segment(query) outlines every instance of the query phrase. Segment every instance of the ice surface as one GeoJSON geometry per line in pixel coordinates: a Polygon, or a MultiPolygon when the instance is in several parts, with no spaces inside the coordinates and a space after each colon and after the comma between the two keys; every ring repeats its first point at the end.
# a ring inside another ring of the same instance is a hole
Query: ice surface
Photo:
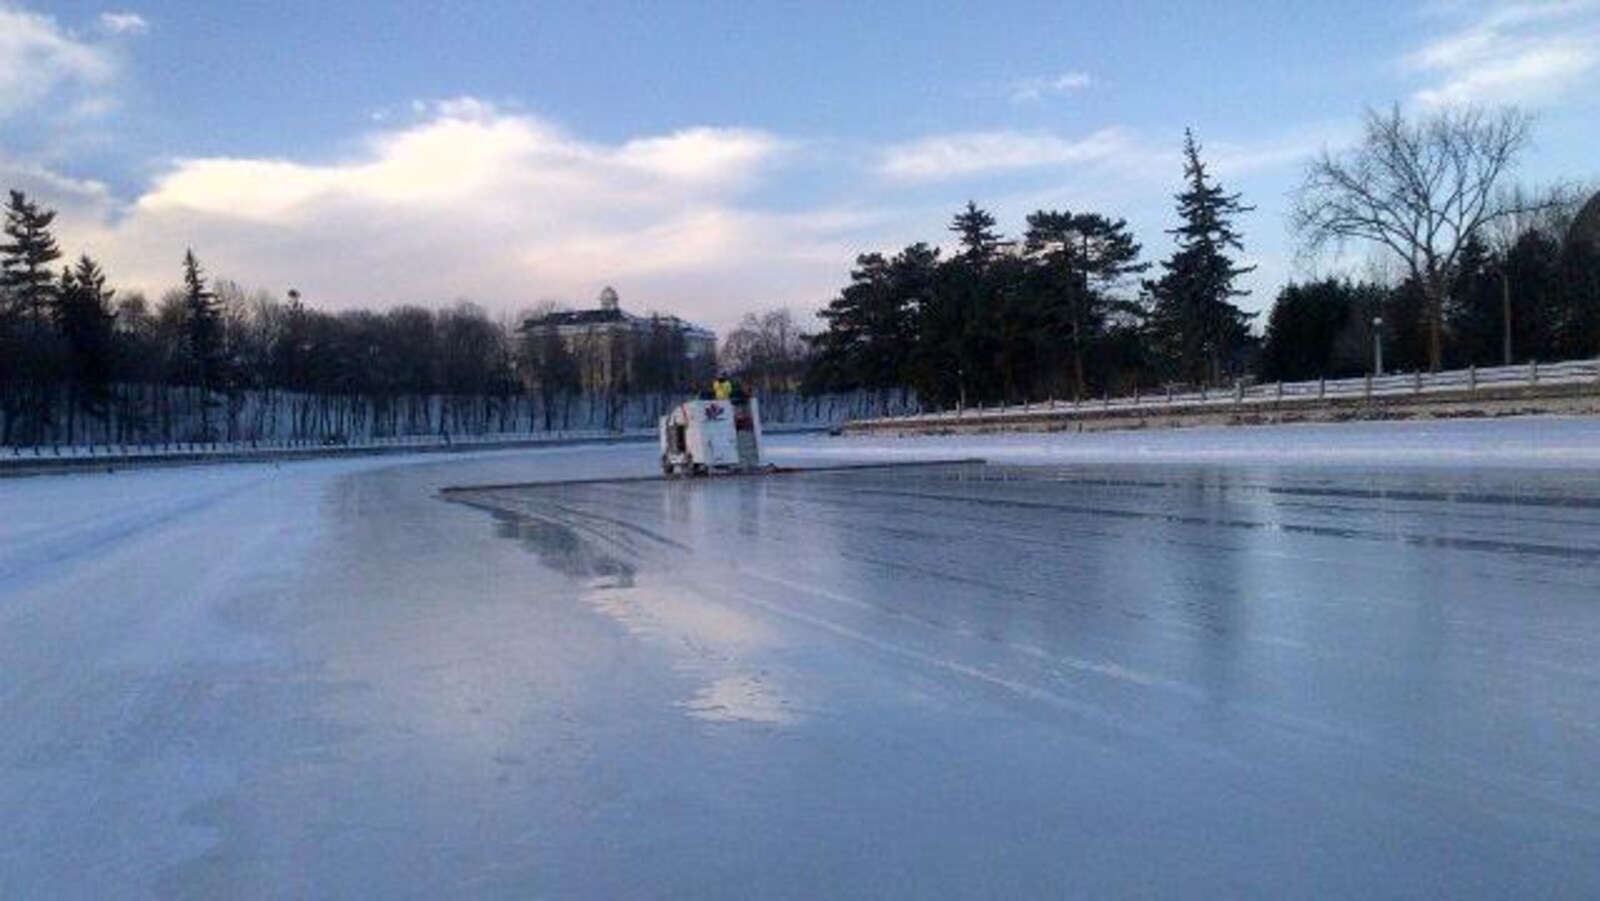
{"type": "Polygon", "coordinates": [[[1600,426],[1580,420],[1517,421],[913,440],[789,438],[771,443],[780,462],[985,455],[994,466],[492,490],[452,504],[435,497],[439,486],[651,473],[649,445],[127,472],[0,481],[0,898],[437,897],[1596,896],[1600,887],[1600,426]]]}

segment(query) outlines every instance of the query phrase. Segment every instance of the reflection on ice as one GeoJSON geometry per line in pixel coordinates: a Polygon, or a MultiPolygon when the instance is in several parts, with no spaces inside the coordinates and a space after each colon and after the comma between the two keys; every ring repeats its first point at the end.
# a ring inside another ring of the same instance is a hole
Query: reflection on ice
{"type": "Polygon", "coordinates": [[[698,690],[692,699],[681,704],[693,717],[710,722],[742,721],[768,723],[790,723],[795,717],[788,702],[768,684],[764,674],[739,673],[720,677],[698,690]]]}

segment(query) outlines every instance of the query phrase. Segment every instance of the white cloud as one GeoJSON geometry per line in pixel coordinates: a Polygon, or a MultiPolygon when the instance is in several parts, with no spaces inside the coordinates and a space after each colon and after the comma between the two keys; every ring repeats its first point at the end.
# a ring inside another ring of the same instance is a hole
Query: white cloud
{"type": "Polygon", "coordinates": [[[1431,83],[1414,94],[1415,101],[1434,107],[1471,103],[1534,103],[1545,101],[1592,81],[1592,74],[1600,64],[1600,3],[1595,0],[1550,0],[1546,2],[1501,2],[1475,7],[1473,19],[1425,44],[1405,57],[1405,68],[1430,78],[1431,83]]]}
{"type": "Polygon", "coordinates": [[[115,73],[115,66],[107,48],[80,40],[51,17],[0,4],[0,119],[17,115],[32,108],[62,90],[71,88],[80,90],[97,88],[107,83],[115,73]]]}
{"type": "Polygon", "coordinates": [[[149,22],[140,15],[132,12],[106,12],[101,14],[98,21],[101,29],[109,34],[118,35],[141,35],[149,32],[149,22]]]}
{"type": "Polygon", "coordinates": [[[1080,71],[1073,71],[1052,77],[1036,77],[1019,80],[1010,87],[1009,96],[1013,103],[1025,103],[1039,100],[1051,95],[1062,95],[1078,91],[1090,86],[1094,81],[1088,73],[1080,71]]]}
{"type": "MultiPolygon", "coordinates": [[[[785,214],[759,208],[749,197],[785,158],[786,143],[763,131],[733,128],[696,128],[609,144],[584,141],[535,116],[497,112],[488,105],[459,100],[430,106],[428,118],[372,134],[350,159],[316,164],[293,160],[215,157],[174,161],[137,199],[115,208],[101,196],[98,217],[72,216],[77,227],[60,232],[64,244],[102,258],[118,283],[155,294],[173,284],[184,247],[192,245],[210,271],[246,284],[280,289],[292,283],[320,306],[386,306],[401,302],[440,304],[465,295],[500,310],[513,311],[545,296],[586,303],[603,284],[614,283],[634,309],[661,308],[723,326],[749,310],[784,304],[807,308],[825,300],[859,246],[861,223],[848,216],[785,214]]],[[[45,189],[42,199],[59,204],[58,194],[45,189]]]]}
{"type": "Polygon", "coordinates": [[[890,147],[882,153],[878,169],[881,174],[898,181],[933,181],[959,177],[1061,165],[1106,163],[1122,158],[1138,149],[1131,137],[1120,128],[1105,128],[1078,140],[1047,133],[1008,131],[967,132],[931,136],[890,147]]]}

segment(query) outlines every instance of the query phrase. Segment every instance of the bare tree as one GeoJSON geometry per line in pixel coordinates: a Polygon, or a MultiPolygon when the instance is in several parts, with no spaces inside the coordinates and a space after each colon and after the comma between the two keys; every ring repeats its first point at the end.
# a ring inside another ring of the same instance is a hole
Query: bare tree
{"type": "Polygon", "coordinates": [[[769,394],[781,389],[792,389],[797,386],[804,372],[809,349],[791,312],[786,309],[776,309],[759,314],[747,313],[737,327],[724,338],[720,355],[723,367],[740,374],[752,387],[769,394]]]}
{"type": "Polygon", "coordinates": [[[1490,111],[1477,108],[1450,109],[1416,121],[1408,120],[1397,105],[1386,112],[1367,110],[1364,137],[1357,147],[1337,155],[1325,150],[1310,164],[1291,216],[1292,225],[1310,252],[1352,239],[1374,242],[1398,256],[1423,293],[1430,369],[1441,367],[1443,309],[1454,268],[1468,239],[1492,222],[1517,211],[1499,186],[1529,142],[1531,116],[1513,107],[1490,111]]]}

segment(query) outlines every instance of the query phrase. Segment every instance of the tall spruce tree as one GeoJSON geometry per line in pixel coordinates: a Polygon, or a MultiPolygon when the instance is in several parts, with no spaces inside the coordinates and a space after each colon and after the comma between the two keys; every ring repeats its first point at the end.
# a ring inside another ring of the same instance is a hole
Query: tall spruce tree
{"type": "Polygon", "coordinates": [[[0,283],[19,316],[32,330],[41,331],[51,316],[56,295],[55,279],[51,264],[60,257],[60,252],[50,231],[50,227],[56,215],[55,211],[42,209],[27,199],[23,192],[11,190],[5,212],[4,233],[8,240],[0,246],[0,283]]]}
{"type": "Polygon", "coordinates": [[[211,404],[210,393],[220,386],[223,341],[221,314],[216,296],[209,288],[202,269],[191,247],[184,256],[183,327],[186,355],[195,383],[200,388],[201,426],[202,439],[212,439],[209,411],[211,404]]]}
{"type": "Polygon", "coordinates": [[[17,439],[25,443],[43,441],[51,416],[51,386],[59,377],[61,352],[50,324],[58,294],[52,264],[61,254],[49,229],[56,214],[29,201],[23,192],[11,190],[5,210],[4,234],[7,240],[0,247],[0,412],[5,424],[0,439],[9,444],[17,439]]]}
{"type": "Polygon", "coordinates": [[[70,356],[71,380],[74,391],[74,404],[86,403],[92,411],[99,411],[108,395],[114,365],[115,343],[113,298],[116,293],[106,286],[106,276],[95,261],[83,254],[74,267],[63,271],[56,314],[57,326],[70,356]]]}
{"type": "Polygon", "coordinates": [[[1178,249],[1163,264],[1163,276],[1147,286],[1154,298],[1152,317],[1153,335],[1169,368],[1195,382],[1219,381],[1226,371],[1236,370],[1249,343],[1248,324],[1253,315],[1244,313],[1231,300],[1249,293],[1234,286],[1237,278],[1256,268],[1238,266],[1229,251],[1243,251],[1242,241],[1234,225],[1234,218],[1255,208],[1242,204],[1238,193],[1228,193],[1209,176],[1192,132],[1186,129],[1184,148],[1185,189],[1176,196],[1180,225],[1170,230],[1178,249]]]}

